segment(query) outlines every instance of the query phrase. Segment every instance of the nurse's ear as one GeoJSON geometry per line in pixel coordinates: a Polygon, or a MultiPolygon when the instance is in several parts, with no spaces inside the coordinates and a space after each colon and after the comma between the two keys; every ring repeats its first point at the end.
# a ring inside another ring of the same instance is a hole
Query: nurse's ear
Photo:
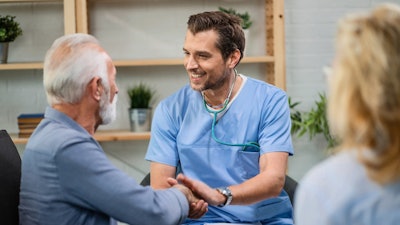
{"type": "Polygon", "coordinates": [[[235,51],[231,53],[232,54],[228,57],[227,61],[227,65],[228,64],[230,69],[232,69],[236,67],[236,66],[239,62],[241,58],[241,53],[239,49],[236,49],[235,51]]]}

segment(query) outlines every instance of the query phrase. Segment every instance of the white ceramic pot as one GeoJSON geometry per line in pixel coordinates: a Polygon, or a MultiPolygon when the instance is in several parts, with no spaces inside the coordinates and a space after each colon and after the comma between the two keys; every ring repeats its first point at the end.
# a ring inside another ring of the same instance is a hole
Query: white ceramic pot
{"type": "Polygon", "coordinates": [[[134,132],[149,132],[151,127],[151,123],[152,117],[151,119],[152,113],[152,109],[150,108],[138,108],[136,109],[129,109],[130,125],[131,131],[134,132]]]}

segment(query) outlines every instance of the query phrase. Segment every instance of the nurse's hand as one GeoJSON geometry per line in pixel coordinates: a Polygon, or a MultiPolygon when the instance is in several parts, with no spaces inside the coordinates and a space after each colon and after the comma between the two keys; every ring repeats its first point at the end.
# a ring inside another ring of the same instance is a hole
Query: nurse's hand
{"type": "Polygon", "coordinates": [[[189,177],[182,175],[184,174],[180,174],[176,177],[177,181],[183,184],[189,188],[192,192],[198,196],[203,199],[211,205],[217,205],[224,204],[226,201],[226,197],[220,193],[220,192],[215,189],[210,187],[206,184],[200,181],[188,178],[189,177]]]}
{"type": "Polygon", "coordinates": [[[178,183],[175,179],[170,178],[169,177],[168,182],[171,186],[180,190],[186,197],[188,201],[189,205],[189,210],[188,217],[193,219],[197,219],[203,216],[208,210],[208,203],[203,200],[198,198],[189,188],[183,185],[178,183]]]}

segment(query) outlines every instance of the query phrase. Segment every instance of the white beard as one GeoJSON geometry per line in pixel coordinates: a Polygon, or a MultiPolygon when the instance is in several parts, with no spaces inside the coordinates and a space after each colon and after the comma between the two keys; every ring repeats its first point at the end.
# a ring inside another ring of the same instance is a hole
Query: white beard
{"type": "Polygon", "coordinates": [[[117,98],[117,94],[115,95],[112,103],[109,103],[110,96],[104,93],[101,97],[100,102],[100,117],[102,120],[102,124],[104,125],[108,124],[112,122],[116,119],[116,108],[117,98]]]}

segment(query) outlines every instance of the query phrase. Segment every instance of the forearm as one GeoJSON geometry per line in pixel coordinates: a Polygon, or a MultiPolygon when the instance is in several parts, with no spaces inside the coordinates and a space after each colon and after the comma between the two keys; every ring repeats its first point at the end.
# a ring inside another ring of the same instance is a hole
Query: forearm
{"type": "MultiPolygon", "coordinates": [[[[262,173],[247,181],[237,185],[233,185],[228,187],[231,191],[233,198],[230,204],[239,205],[245,205],[257,202],[271,197],[275,197],[281,193],[284,182],[285,176],[284,172],[281,179],[280,176],[272,176],[271,173],[262,173]]],[[[178,180],[190,188],[195,193],[200,196],[211,205],[223,205],[227,202],[227,197],[222,194],[221,192],[216,189],[218,187],[210,187],[206,184],[202,182],[191,179],[181,174],[178,176],[178,180]]]]}
{"type": "Polygon", "coordinates": [[[240,184],[229,186],[232,193],[233,198],[231,204],[234,205],[245,205],[250,204],[264,200],[270,198],[278,196],[281,192],[285,181],[285,175],[277,174],[272,174],[267,173],[263,174],[260,174],[240,184]]]}
{"type": "Polygon", "coordinates": [[[243,204],[250,204],[269,198],[278,196],[281,192],[284,185],[287,163],[288,154],[283,152],[274,152],[272,153],[268,153],[261,155],[260,160],[260,173],[254,177],[240,184],[234,185],[230,187],[233,197],[232,204],[242,205],[243,204]]]}
{"type": "Polygon", "coordinates": [[[176,168],[174,167],[159,163],[153,162],[150,165],[150,184],[152,188],[157,189],[163,189],[170,188],[171,186],[167,181],[168,178],[175,178],[176,168]]]}
{"type": "MultiPolygon", "coordinates": [[[[260,157],[260,173],[252,178],[242,183],[229,186],[233,197],[231,204],[238,205],[245,205],[254,203],[269,198],[278,196],[281,192],[284,185],[286,172],[288,154],[281,152],[275,152],[273,153],[266,153],[260,157]]],[[[221,194],[213,197],[214,205],[218,205],[223,201],[227,198],[221,198],[221,194]]]]}

